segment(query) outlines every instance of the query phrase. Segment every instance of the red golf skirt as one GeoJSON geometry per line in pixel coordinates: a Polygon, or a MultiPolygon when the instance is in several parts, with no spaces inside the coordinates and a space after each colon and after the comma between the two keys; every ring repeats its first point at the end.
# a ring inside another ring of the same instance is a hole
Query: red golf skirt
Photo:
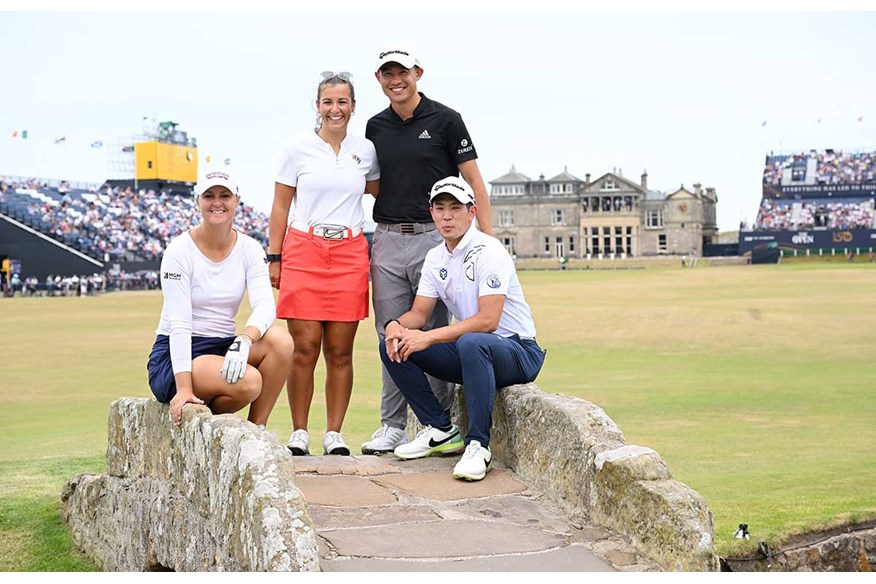
{"type": "Polygon", "coordinates": [[[369,313],[369,267],[368,246],[366,238],[361,234],[351,239],[329,240],[290,227],[287,231],[282,252],[280,287],[277,308],[277,318],[322,321],[351,322],[367,318],[369,313]]]}

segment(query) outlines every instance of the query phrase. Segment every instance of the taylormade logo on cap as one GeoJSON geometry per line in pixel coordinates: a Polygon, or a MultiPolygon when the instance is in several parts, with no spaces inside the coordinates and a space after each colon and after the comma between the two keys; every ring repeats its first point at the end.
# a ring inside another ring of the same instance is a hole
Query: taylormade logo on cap
{"type": "Polygon", "coordinates": [[[430,204],[437,197],[442,194],[449,194],[464,204],[476,204],[473,192],[470,186],[462,179],[455,177],[447,177],[435,183],[430,192],[430,204]]]}
{"type": "Polygon", "coordinates": [[[465,190],[463,187],[457,184],[453,183],[441,183],[443,184],[439,184],[434,187],[436,189],[443,189],[447,187],[452,187],[464,192],[465,190]]]}
{"type": "Polygon", "coordinates": [[[415,66],[419,67],[420,63],[418,59],[412,55],[410,51],[405,49],[395,48],[380,53],[378,58],[377,69],[378,70],[384,65],[388,63],[394,62],[398,63],[404,67],[409,69],[415,66]]]}

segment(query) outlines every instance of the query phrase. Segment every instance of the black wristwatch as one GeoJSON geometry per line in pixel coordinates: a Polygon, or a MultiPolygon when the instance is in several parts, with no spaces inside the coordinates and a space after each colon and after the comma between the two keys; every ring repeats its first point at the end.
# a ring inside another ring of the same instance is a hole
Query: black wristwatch
{"type": "Polygon", "coordinates": [[[393,318],[386,321],[386,323],[384,325],[384,330],[386,330],[386,329],[390,323],[395,322],[399,324],[400,324],[399,320],[395,318],[393,318]]]}
{"type": "Polygon", "coordinates": [[[265,262],[268,263],[276,262],[280,262],[282,258],[282,254],[272,254],[268,253],[265,258],[265,262]]]}

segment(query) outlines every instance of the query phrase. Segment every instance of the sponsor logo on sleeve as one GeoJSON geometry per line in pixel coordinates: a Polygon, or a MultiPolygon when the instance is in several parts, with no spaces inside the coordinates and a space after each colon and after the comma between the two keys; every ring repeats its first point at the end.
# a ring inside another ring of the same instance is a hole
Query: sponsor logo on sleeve
{"type": "Polygon", "coordinates": [[[447,279],[448,273],[448,272],[446,268],[441,268],[439,271],[439,276],[442,281],[447,279]]]}
{"type": "Polygon", "coordinates": [[[457,151],[458,154],[463,154],[469,152],[473,150],[473,145],[471,145],[467,139],[463,138],[460,143],[460,147],[457,151]]]}
{"type": "Polygon", "coordinates": [[[169,272],[163,272],[162,278],[165,280],[173,280],[180,281],[181,279],[181,273],[169,272]]]}
{"type": "Polygon", "coordinates": [[[501,279],[496,275],[494,274],[489,276],[487,283],[488,286],[493,289],[498,289],[501,285],[501,279]]]}

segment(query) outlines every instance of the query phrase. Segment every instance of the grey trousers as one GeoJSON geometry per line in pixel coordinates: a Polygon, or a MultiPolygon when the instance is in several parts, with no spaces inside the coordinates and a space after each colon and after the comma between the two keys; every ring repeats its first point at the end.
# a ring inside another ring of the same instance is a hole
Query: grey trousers
{"type": "MultiPolygon", "coordinates": [[[[390,319],[399,317],[411,308],[419,283],[422,268],[426,253],[444,241],[436,230],[415,234],[403,234],[387,230],[384,226],[378,225],[373,237],[371,263],[372,295],[376,330],[379,338],[379,346],[383,345],[385,337],[384,324],[390,319]]],[[[396,428],[405,429],[407,420],[407,401],[382,365],[381,423],[396,428]]],[[[454,401],[453,384],[429,377],[430,386],[444,409],[449,410],[454,401]]],[[[449,312],[445,305],[439,300],[424,330],[429,330],[449,324],[449,312]]]]}

